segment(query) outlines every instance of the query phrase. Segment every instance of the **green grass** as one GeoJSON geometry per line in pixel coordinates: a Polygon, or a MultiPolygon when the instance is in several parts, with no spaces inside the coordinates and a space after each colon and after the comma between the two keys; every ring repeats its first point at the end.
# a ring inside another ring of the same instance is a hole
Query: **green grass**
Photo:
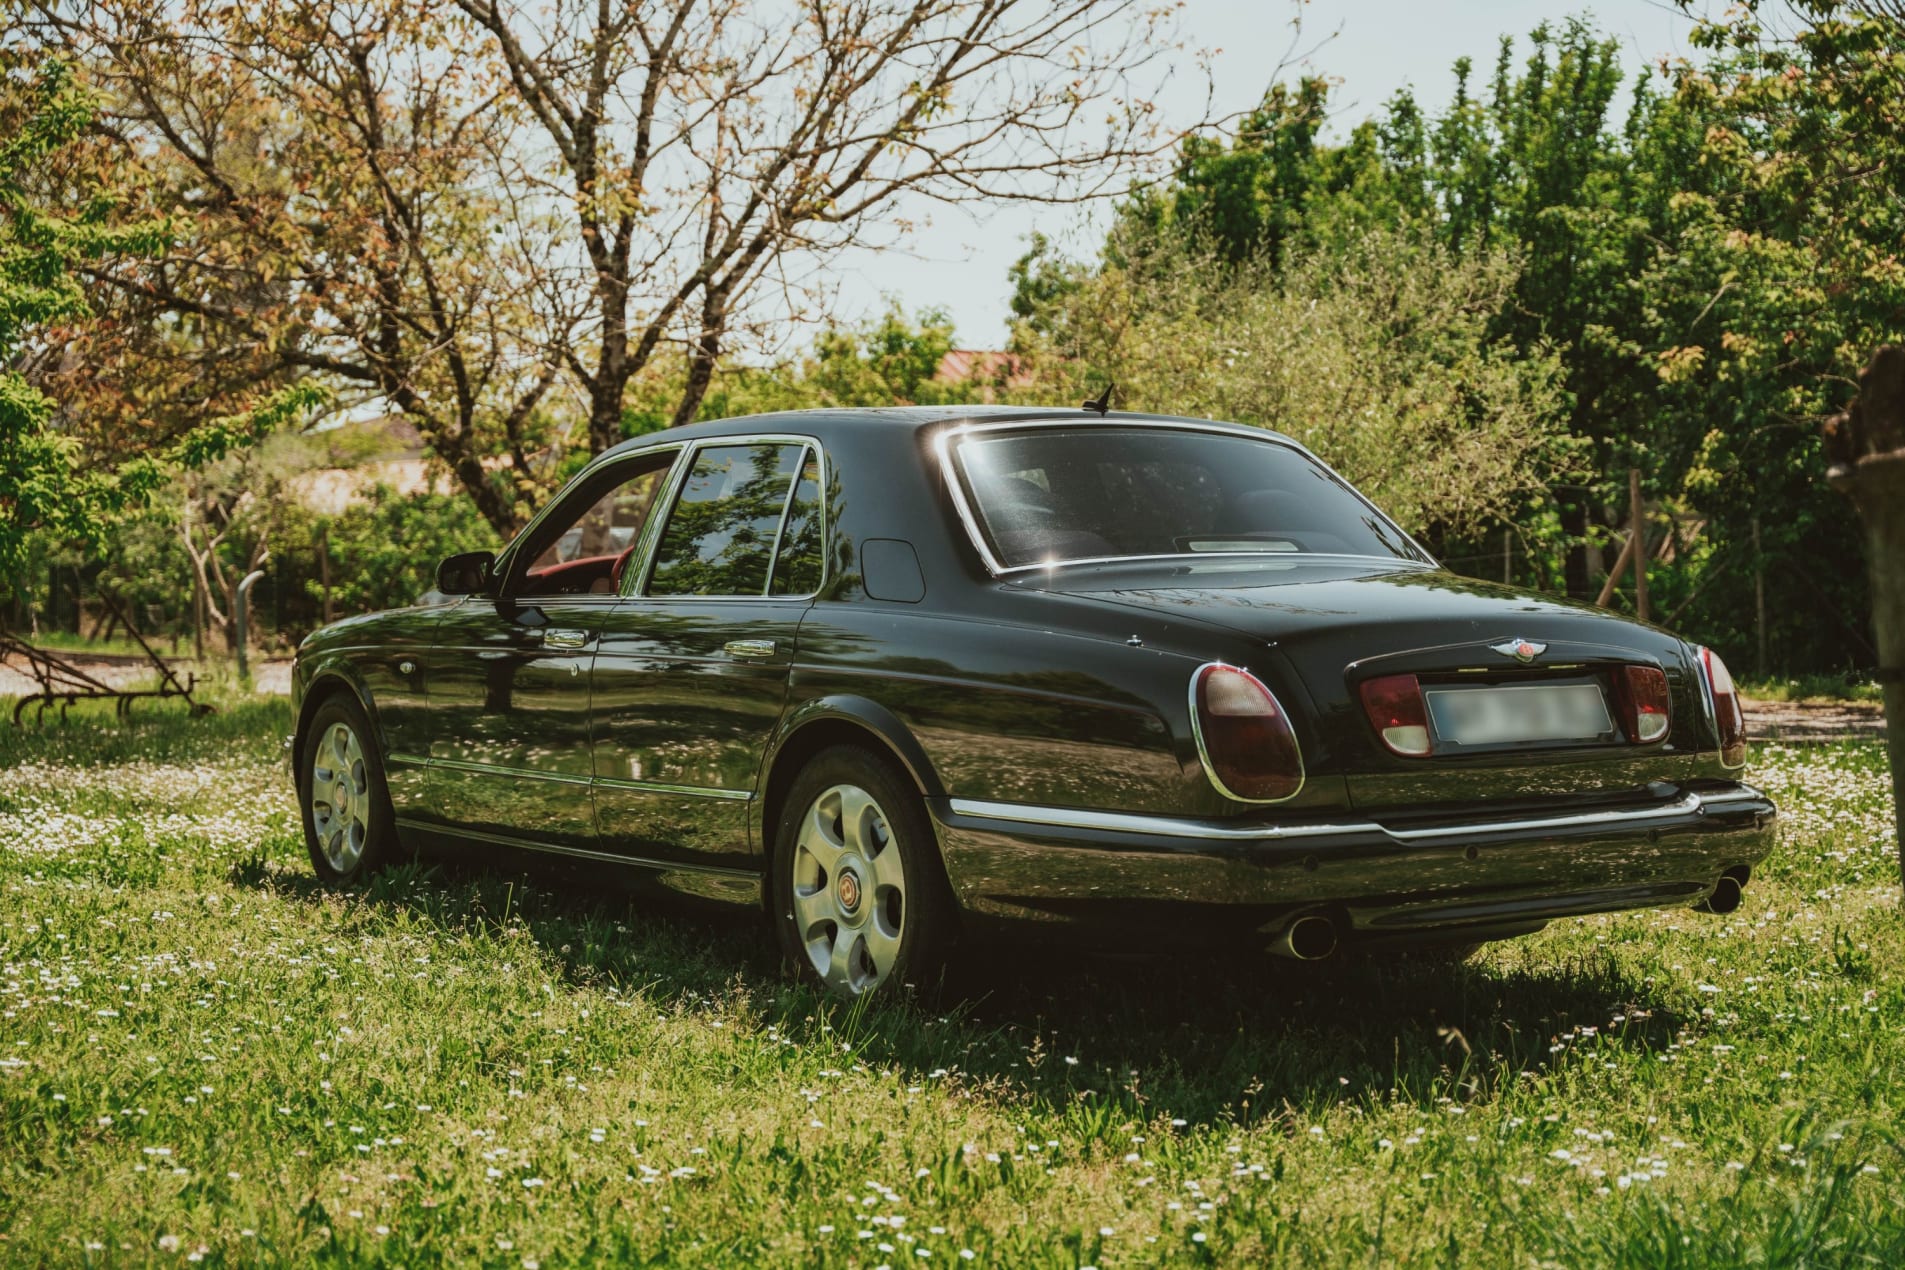
{"type": "Polygon", "coordinates": [[[1303,972],[1284,963],[1181,959],[1124,966],[1014,949],[967,973],[964,1005],[836,1007],[785,977],[748,921],[690,916],[634,897],[611,876],[498,859],[410,864],[357,893],[325,893],[310,878],[282,765],[285,705],[233,700],[208,720],[155,706],[122,731],[93,714],[0,737],[0,1263],[604,1265],[966,1265],[1048,1266],[1357,1264],[1722,1266],[1899,1264],[1905,1248],[1905,937],[1882,759],[1873,745],[1763,750],[1752,772],[1787,808],[1779,851],[1726,919],[1681,910],[1577,920],[1483,952],[1471,965],[1303,972]]]}

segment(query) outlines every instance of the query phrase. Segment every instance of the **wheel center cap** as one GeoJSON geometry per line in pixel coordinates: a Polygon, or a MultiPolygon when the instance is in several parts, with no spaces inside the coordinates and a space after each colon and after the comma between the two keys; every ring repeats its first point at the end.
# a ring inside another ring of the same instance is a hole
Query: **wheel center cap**
{"type": "Polygon", "coordinates": [[[857,911],[862,897],[862,885],[856,873],[849,869],[841,872],[837,886],[838,896],[842,909],[849,913],[857,911]]]}

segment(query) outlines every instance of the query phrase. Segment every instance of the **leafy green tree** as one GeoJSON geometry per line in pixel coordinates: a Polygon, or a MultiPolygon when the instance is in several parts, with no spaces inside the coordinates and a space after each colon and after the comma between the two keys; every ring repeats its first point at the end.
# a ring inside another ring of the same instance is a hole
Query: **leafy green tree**
{"type": "Polygon", "coordinates": [[[111,515],[147,496],[161,479],[155,467],[134,464],[117,473],[80,467],[74,443],[60,428],[56,404],[35,386],[28,374],[53,351],[42,339],[55,324],[80,320],[88,314],[83,289],[74,276],[75,262],[122,253],[153,253],[166,242],[167,226],[161,221],[114,222],[115,200],[103,188],[64,214],[38,205],[31,192],[33,174],[84,132],[94,107],[66,64],[52,61],[30,79],[23,79],[16,54],[0,57],[0,225],[0,577],[17,577],[24,562],[27,535],[36,531],[97,544],[111,515]]]}
{"type": "MultiPolygon", "coordinates": [[[[1327,259],[1353,271],[1364,239],[1378,228],[1432,243],[1453,262],[1515,260],[1520,266],[1484,324],[1483,343],[1525,358],[1559,358],[1558,409],[1577,448],[1515,506],[1493,504],[1537,555],[1527,572],[1589,597],[1600,589],[1593,569],[1627,524],[1626,469],[1640,468],[1659,537],[1674,536],[1672,558],[1653,565],[1655,612],[1749,665],[1756,581],[1767,589],[1765,629],[1773,661],[1804,670],[1870,664],[1871,649],[1854,622],[1815,616],[1861,611],[1865,589],[1850,521],[1822,484],[1818,420],[1843,403],[1853,372],[1874,343],[1903,329],[1898,243],[1905,240],[1897,149],[1905,10],[1892,0],[1805,0],[1782,29],[1750,5],[1696,29],[1697,58],[1642,72],[1624,86],[1615,43],[1583,21],[1537,27],[1525,41],[1503,40],[1485,80],[1462,58],[1451,104],[1431,117],[1405,90],[1338,142],[1318,128],[1328,99],[1321,79],[1274,86],[1235,137],[1191,139],[1172,180],[1129,201],[1094,266],[1078,272],[1040,243],[1013,269],[1024,338],[1058,342],[1102,296],[1081,291],[1081,278],[1114,275],[1144,286],[1180,243],[1265,287],[1327,259]]],[[[1456,557],[1477,549],[1484,526],[1460,514],[1443,547],[1456,557]]],[[[1232,283],[1209,272],[1196,275],[1225,295],[1232,283]]]]}
{"type": "Polygon", "coordinates": [[[1041,395],[1054,402],[1075,402],[1112,380],[1120,407],[1226,418],[1276,429],[1305,443],[1382,503],[1410,530],[1434,541],[1504,521],[1573,465],[1575,447],[1565,433],[1559,359],[1551,348],[1524,350],[1489,330],[1516,284],[1516,261],[1504,252],[1456,255],[1423,234],[1373,230],[1341,245],[1289,247],[1280,265],[1263,255],[1235,264],[1191,241],[1160,237],[1138,251],[1111,249],[1100,267],[1077,266],[1055,300],[1020,328],[1016,347],[1038,374],[1041,395]]]}

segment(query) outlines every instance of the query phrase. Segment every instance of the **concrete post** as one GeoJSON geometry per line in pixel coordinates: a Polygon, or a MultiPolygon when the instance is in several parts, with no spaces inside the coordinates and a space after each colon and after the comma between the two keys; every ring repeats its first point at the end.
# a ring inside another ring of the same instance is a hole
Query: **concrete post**
{"type": "MultiPolygon", "coordinates": [[[[1880,683],[1883,690],[1895,811],[1905,806],[1905,347],[1889,344],[1878,349],[1860,377],[1859,394],[1847,411],[1824,424],[1829,483],[1852,498],[1863,525],[1880,683]]],[[[1905,836],[1899,838],[1901,883],[1905,885],[1905,836]]]]}
{"type": "Polygon", "coordinates": [[[266,575],[263,569],[255,569],[241,580],[237,588],[233,615],[234,625],[234,642],[237,661],[237,672],[241,684],[250,687],[250,674],[248,664],[248,616],[249,592],[256,583],[266,575]]]}

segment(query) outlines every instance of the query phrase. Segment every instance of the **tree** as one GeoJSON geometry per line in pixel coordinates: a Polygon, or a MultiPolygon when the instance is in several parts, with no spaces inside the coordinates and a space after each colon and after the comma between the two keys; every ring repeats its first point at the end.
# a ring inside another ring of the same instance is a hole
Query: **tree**
{"type": "Polygon", "coordinates": [[[684,339],[689,362],[673,422],[694,419],[722,353],[750,323],[776,323],[802,311],[795,256],[809,266],[876,233],[903,193],[943,200],[1028,198],[1061,203],[1115,188],[1139,165],[1168,146],[1135,79],[1157,65],[1170,46],[1161,16],[1126,0],[1020,3],[1016,0],[809,0],[776,8],[740,0],[665,0],[621,6],[565,0],[535,10],[504,0],[456,0],[488,32],[516,99],[538,124],[553,154],[550,194],[571,211],[593,298],[589,343],[564,346],[563,360],[588,398],[590,448],[618,441],[626,385],[672,337],[684,339]],[[753,290],[771,280],[779,293],[752,305],[753,290]],[[1105,110],[1102,133],[1090,115],[1105,110]]]}
{"type": "Polygon", "coordinates": [[[513,123],[480,61],[449,55],[473,38],[465,22],[443,5],[370,0],[338,5],[315,0],[258,8],[193,0],[159,9],[131,0],[39,5],[39,31],[81,60],[107,99],[104,127],[119,140],[118,160],[150,200],[181,212],[177,245],[162,258],[96,269],[92,281],[126,306],[128,327],[166,334],[160,348],[135,340],[107,378],[120,394],[176,410],[175,383],[153,369],[178,361],[245,365],[255,387],[316,377],[339,390],[340,404],[383,405],[409,416],[490,523],[505,533],[519,525],[548,486],[538,455],[552,440],[536,412],[559,375],[550,340],[575,314],[548,284],[546,223],[510,205],[528,192],[500,184],[496,165],[513,144],[513,123]]]}
{"type": "Polygon", "coordinates": [[[100,283],[202,324],[222,342],[269,353],[280,376],[317,375],[408,414],[499,533],[511,532],[564,465],[565,411],[582,415],[581,447],[593,453],[623,438],[629,386],[653,364],[681,368],[670,420],[695,418],[724,352],[779,343],[758,336],[812,311],[820,265],[847,246],[890,242],[905,230],[901,200],[1032,199],[1062,203],[1114,190],[1174,141],[1157,128],[1144,79],[1164,75],[1171,27],[1133,1],[897,0],[659,0],[615,5],[569,0],[532,8],[500,0],[294,0],[260,9],[199,0],[157,8],[132,0],[37,0],[37,29],[79,58],[100,83],[126,157],[190,207],[195,233],[154,267],[101,271],[100,283]]]}
{"type": "Polygon", "coordinates": [[[1184,240],[1157,240],[1131,251],[1113,243],[1102,266],[1077,266],[1049,305],[1020,327],[1015,348],[1038,373],[1045,397],[1070,404],[1114,381],[1120,407],[1252,422],[1291,435],[1341,470],[1411,531],[1433,541],[1509,519],[1575,460],[1565,430],[1559,359],[1550,347],[1524,351],[1489,328],[1516,285],[1516,260],[1501,252],[1458,257],[1423,235],[1374,230],[1346,244],[1288,249],[1279,263],[1265,253],[1235,265],[1184,240]]]}
{"type": "Polygon", "coordinates": [[[115,199],[98,189],[75,211],[64,215],[37,207],[28,187],[36,166],[50,162],[83,131],[92,115],[92,100],[75,84],[69,66],[53,61],[28,82],[16,75],[18,60],[11,49],[0,52],[0,188],[0,577],[15,577],[23,563],[26,538],[32,532],[97,542],[110,515],[149,492],[159,479],[150,468],[134,467],[121,474],[80,469],[72,440],[57,427],[56,405],[35,386],[29,376],[54,350],[45,338],[53,324],[81,319],[87,312],[83,291],[73,275],[75,263],[119,253],[150,253],[161,248],[168,229],[162,220],[114,224],[115,199]]]}
{"type": "MultiPolygon", "coordinates": [[[[1555,464],[1549,489],[1529,494],[1512,517],[1523,540],[1555,545],[1568,592],[1594,596],[1593,563],[1625,524],[1627,468],[1640,467],[1651,503],[1673,511],[1674,561],[1655,566],[1656,593],[1682,629],[1745,663],[1757,577],[1769,590],[1767,636],[1775,662],[1807,670],[1869,666],[1873,651],[1855,621],[1817,622],[1817,614],[1859,610],[1866,594],[1852,526],[1823,484],[1819,419],[1838,406],[1863,354],[1905,326],[1897,244],[1905,238],[1895,152],[1902,24],[1898,4],[1816,0],[1791,32],[1769,29],[1753,5],[1698,29],[1699,57],[1644,70],[1623,90],[1615,44],[1582,22],[1538,27],[1525,42],[1503,41],[1488,77],[1459,59],[1452,104],[1431,117],[1405,91],[1338,142],[1316,127],[1328,103],[1322,79],[1273,86],[1236,137],[1197,136],[1185,144],[1172,179],[1127,202],[1102,252],[1102,268],[1120,269],[1185,242],[1243,276],[1355,248],[1375,228],[1401,226],[1459,261],[1513,258],[1521,267],[1485,330],[1528,357],[1559,355],[1567,423],[1585,462],[1555,464]],[[1698,525],[1702,541],[1690,546],[1680,528],[1698,525]]],[[[1038,327],[1076,280],[1049,252],[1036,250],[1017,266],[1017,309],[1038,327]]],[[[1544,546],[1535,577],[1556,572],[1544,546]]]]}

